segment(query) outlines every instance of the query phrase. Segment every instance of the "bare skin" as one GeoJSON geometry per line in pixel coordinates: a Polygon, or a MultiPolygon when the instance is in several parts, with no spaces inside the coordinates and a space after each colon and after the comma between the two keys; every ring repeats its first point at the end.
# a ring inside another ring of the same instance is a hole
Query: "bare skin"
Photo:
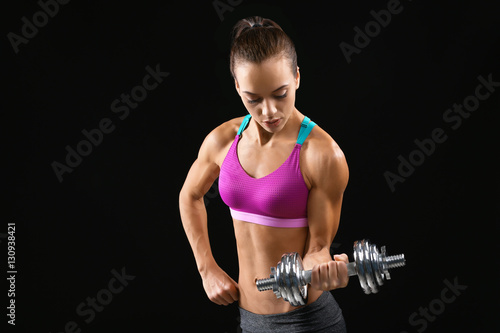
{"type": "MultiPolygon", "coordinates": [[[[183,225],[194,254],[207,296],[216,304],[227,305],[237,301],[242,308],[258,314],[268,314],[288,312],[294,309],[289,303],[276,298],[273,292],[259,292],[254,284],[257,278],[268,277],[271,266],[275,266],[283,253],[298,252],[303,258],[304,268],[313,270],[308,303],[314,302],[324,291],[344,287],[348,284],[347,266],[347,254],[335,255],[333,261],[328,251],[338,229],[343,193],[348,181],[348,168],[342,151],[332,138],[318,126],[313,129],[301,149],[300,166],[304,180],[309,190],[308,207],[308,228],[277,228],[264,226],[233,219],[239,262],[239,278],[237,283],[217,265],[211,251],[207,228],[207,215],[203,201],[203,197],[218,176],[224,159],[244,117],[239,117],[226,122],[215,129],[205,138],[198,155],[188,174],[180,194],[180,209],[183,225]]],[[[235,68],[235,87],[252,118],[247,128],[243,133],[237,148],[238,158],[244,170],[253,178],[260,178],[276,170],[288,157],[293,150],[304,115],[295,108],[295,92],[300,83],[300,72],[292,73],[287,58],[273,58],[260,63],[242,63],[235,68]]]]}

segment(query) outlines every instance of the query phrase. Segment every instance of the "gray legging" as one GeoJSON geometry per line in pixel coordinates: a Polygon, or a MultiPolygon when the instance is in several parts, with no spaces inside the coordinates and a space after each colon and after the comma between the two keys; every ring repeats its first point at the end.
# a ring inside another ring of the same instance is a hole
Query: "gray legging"
{"type": "Polygon", "coordinates": [[[342,311],[330,292],[325,292],[314,302],[301,308],[285,313],[266,315],[259,315],[240,308],[241,326],[243,333],[297,333],[302,332],[313,333],[346,333],[346,327],[344,319],[342,315],[342,311]]]}

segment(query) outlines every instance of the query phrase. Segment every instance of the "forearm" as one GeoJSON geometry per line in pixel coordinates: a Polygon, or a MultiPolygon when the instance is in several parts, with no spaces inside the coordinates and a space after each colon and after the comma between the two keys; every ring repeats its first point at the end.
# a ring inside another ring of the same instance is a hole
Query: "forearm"
{"type": "Polygon", "coordinates": [[[207,221],[207,212],[203,201],[203,197],[199,198],[194,198],[187,194],[181,191],[179,201],[179,205],[182,223],[187,237],[193,252],[199,273],[203,275],[206,270],[213,265],[216,264],[211,250],[208,232],[207,221]]]}
{"type": "Polygon", "coordinates": [[[186,234],[194,254],[197,266],[203,282],[203,286],[208,297],[211,301],[219,305],[227,305],[239,300],[239,288],[237,283],[218,266],[213,257],[209,240],[207,222],[207,214],[202,195],[189,195],[185,192],[181,190],[179,201],[179,205],[182,223],[186,234]]]}

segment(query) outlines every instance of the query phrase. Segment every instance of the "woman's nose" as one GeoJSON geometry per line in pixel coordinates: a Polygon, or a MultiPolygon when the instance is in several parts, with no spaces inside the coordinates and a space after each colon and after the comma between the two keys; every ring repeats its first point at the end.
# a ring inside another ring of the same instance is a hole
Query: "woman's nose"
{"type": "Polygon", "coordinates": [[[262,115],[269,119],[272,119],[277,112],[277,110],[273,103],[269,102],[264,102],[263,105],[262,111],[262,115]]]}

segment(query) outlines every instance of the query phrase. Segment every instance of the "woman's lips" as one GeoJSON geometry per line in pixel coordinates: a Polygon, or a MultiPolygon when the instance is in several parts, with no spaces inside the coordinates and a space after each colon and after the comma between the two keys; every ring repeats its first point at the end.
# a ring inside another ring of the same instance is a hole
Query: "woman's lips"
{"type": "Polygon", "coordinates": [[[264,121],[264,124],[268,127],[275,127],[279,126],[280,122],[281,122],[281,118],[277,118],[279,119],[268,120],[270,121],[264,121]]]}

